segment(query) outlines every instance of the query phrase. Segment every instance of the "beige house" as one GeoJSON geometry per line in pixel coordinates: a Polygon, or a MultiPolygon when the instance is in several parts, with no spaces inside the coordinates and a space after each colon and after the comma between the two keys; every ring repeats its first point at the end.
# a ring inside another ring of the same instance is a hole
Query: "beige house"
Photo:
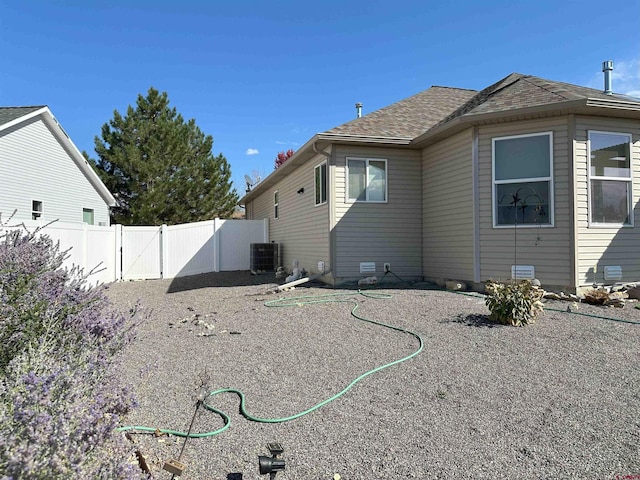
{"type": "Polygon", "coordinates": [[[285,163],[243,197],[248,219],[269,219],[269,238],[280,246],[281,262],[289,271],[294,258],[311,274],[324,273],[323,280],[332,284],[384,273],[386,263],[394,274],[403,279],[462,280],[478,288],[489,279],[538,278],[544,286],[574,291],[589,285],[640,281],[640,99],[514,73],[481,91],[436,87],[314,136],[285,163]]]}

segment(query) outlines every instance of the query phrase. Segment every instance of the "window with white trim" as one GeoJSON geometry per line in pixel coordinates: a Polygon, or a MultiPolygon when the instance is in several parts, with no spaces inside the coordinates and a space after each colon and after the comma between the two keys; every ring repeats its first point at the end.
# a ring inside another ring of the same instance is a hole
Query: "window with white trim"
{"type": "Polygon", "coordinates": [[[631,134],[595,131],[588,131],[589,169],[589,197],[590,224],[597,224],[631,225],[632,198],[631,149],[632,138],[631,134]]]}
{"type": "Polygon", "coordinates": [[[363,159],[347,158],[347,200],[361,202],[387,202],[387,160],[383,159],[363,159]]]}
{"type": "Polygon", "coordinates": [[[279,218],[279,192],[276,190],[274,193],[274,218],[277,219],[279,218]]]}
{"type": "Polygon", "coordinates": [[[553,132],[540,133],[492,138],[493,211],[493,227],[553,225],[553,132]]]}
{"type": "Polygon", "coordinates": [[[90,225],[94,225],[94,210],[92,209],[83,208],[83,223],[89,224],[90,225]]]}
{"type": "Polygon", "coordinates": [[[42,201],[33,200],[32,203],[32,218],[33,220],[37,220],[42,217],[43,210],[43,206],[42,201]]]}
{"type": "Polygon", "coordinates": [[[322,164],[316,166],[314,170],[315,199],[315,205],[321,205],[327,203],[327,163],[323,162],[322,164]]]}

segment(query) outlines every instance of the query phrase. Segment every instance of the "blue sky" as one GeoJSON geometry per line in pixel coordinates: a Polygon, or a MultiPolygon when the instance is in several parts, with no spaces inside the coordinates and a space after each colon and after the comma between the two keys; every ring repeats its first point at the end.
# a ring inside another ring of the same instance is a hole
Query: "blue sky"
{"type": "Polygon", "coordinates": [[[241,195],[244,190],[243,175],[270,174],[278,151],[298,148],[313,135],[355,118],[355,102],[362,102],[364,115],[435,85],[481,89],[514,71],[602,89],[601,61],[614,60],[613,91],[640,96],[640,1],[495,1],[491,2],[406,0],[386,1],[206,1],[23,1],[0,0],[0,106],[48,105],[77,146],[95,158],[94,138],[116,109],[122,113],[152,86],[168,93],[172,105],[187,119],[194,118],[201,129],[214,137],[214,154],[222,153],[230,163],[235,186],[241,195]]]}

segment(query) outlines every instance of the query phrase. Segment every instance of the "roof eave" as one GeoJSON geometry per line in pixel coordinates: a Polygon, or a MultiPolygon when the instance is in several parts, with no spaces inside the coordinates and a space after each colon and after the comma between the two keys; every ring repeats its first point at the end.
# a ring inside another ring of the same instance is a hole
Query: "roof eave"
{"type": "Polygon", "coordinates": [[[17,118],[0,126],[0,131],[13,127],[36,117],[41,116],[43,120],[49,127],[58,141],[62,143],[74,161],[103,199],[107,205],[111,207],[116,205],[117,201],[95,171],[88,163],[54,116],[48,106],[45,106],[17,118]]]}
{"type": "Polygon", "coordinates": [[[239,200],[238,205],[245,205],[247,201],[250,201],[265,190],[270,186],[276,183],[277,180],[285,176],[298,165],[303,163],[309,158],[310,152],[312,157],[316,154],[313,149],[314,144],[318,141],[318,133],[310,139],[288,159],[280,166],[259,183],[256,185],[239,200]]]}
{"type": "Polygon", "coordinates": [[[327,133],[318,133],[309,140],[299,149],[284,163],[258,184],[249,192],[239,200],[238,205],[244,205],[272,186],[280,179],[285,176],[293,169],[309,160],[317,155],[316,150],[321,150],[334,143],[348,143],[367,144],[401,146],[409,146],[412,139],[404,137],[392,137],[351,135],[327,133]]]}
{"type": "Polygon", "coordinates": [[[612,98],[608,99],[598,98],[586,98],[586,106],[589,107],[606,108],[610,108],[619,110],[634,111],[640,112],[640,101],[629,101],[620,99],[612,98]]]}
{"type": "MultiPolygon", "coordinates": [[[[49,108],[47,107],[38,111],[49,126],[56,137],[66,148],[76,164],[94,187],[109,207],[114,207],[117,203],[115,198],[102,181],[97,173],[84,157],[76,146],[53,115],[49,108]]],[[[30,114],[20,118],[23,121],[28,118],[35,116],[30,114]]]]}
{"type": "Polygon", "coordinates": [[[582,113],[593,113],[593,109],[605,109],[612,113],[619,112],[635,113],[640,117],[640,102],[627,101],[618,99],[582,98],[583,99],[572,100],[504,111],[479,114],[469,114],[458,117],[446,123],[433,128],[413,140],[411,146],[417,148],[422,148],[442,138],[462,130],[470,126],[499,120],[508,121],[524,116],[529,116],[533,117],[551,113],[559,114],[582,113]]]}
{"type": "Polygon", "coordinates": [[[376,144],[399,145],[408,145],[412,142],[412,137],[392,137],[378,136],[356,135],[343,134],[325,133],[321,133],[317,135],[318,139],[328,141],[332,143],[363,143],[376,144]]]}
{"type": "Polygon", "coordinates": [[[45,106],[37,110],[35,110],[27,114],[23,115],[1,125],[0,126],[0,131],[10,128],[16,125],[43,114],[47,112],[51,115],[49,108],[45,106]]]}

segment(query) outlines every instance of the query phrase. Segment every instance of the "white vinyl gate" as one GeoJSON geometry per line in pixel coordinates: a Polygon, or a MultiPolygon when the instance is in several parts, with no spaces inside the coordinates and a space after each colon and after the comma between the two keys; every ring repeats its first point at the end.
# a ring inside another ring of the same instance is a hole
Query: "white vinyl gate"
{"type": "Polygon", "coordinates": [[[157,279],[162,278],[162,227],[142,226],[122,226],[122,279],[127,280],[152,279],[157,279]]]}
{"type": "Polygon", "coordinates": [[[64,267],[80,266],[86,273],[93,271],[89,278],[90,283],[106,283],[123,280],[171,278],[202,273],[239,270],[250,270],[250,243],[268,243],[268,220],[215,220],[171,226],[128,226],[116,225],[104,227],[56,222],[46,225],[38,221],[24,222],[24,226],[5,226],[6,229],[25,228],[32,233],[37,228],[42,228],[42,233],[59,242],[63,251],[69,251],[64,267]]]}
{"type": "Polygon", "coordinates": [[[170,226],[150,227],[122,226],[122,280],[171,278],[210,272],[241,270],[250,270],[250,244],[268,242],[268,220],[215,220],[170,226]]]}

